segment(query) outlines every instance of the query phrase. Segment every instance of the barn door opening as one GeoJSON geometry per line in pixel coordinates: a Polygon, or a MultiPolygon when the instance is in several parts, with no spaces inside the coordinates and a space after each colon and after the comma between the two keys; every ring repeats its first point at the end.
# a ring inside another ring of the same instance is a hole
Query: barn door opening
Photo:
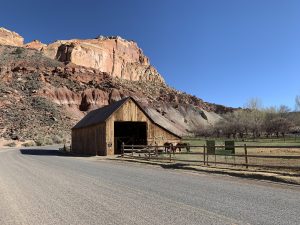
{"type": "Polygon", "coordinates": [[[123,141],[125,145],[147,145],[147,126],[146,122],[114,122],[114,132],[115,146],[114,153],[117,154],[121,154],[121,149],[123,141]]]}

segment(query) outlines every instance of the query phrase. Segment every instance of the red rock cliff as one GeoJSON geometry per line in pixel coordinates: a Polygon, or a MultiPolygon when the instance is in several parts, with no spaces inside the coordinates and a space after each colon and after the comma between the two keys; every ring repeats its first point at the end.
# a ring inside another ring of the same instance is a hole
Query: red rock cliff
{"type": "Polygon", "coordinates": [[[23,41],[24,41],[23,37],[22,37],[18,34],[16,32],[10,31],[4,28],[0,27],[0,44],[4,45],[19,46],[23,46],[23,41]]]}
{"type": "Polygon", "coordinates": [[[125,40],[119,37],[98,37],[100,38],[81,40],[77,39],[61,41],[57,41],[43,48],[42,51],[47,56],[53,59],[56,59],[63,62],[70,63],[99,70],[106,73],[110,74],[111,76],[134,81],[143,80],[164,83],[164,81],[162,77],[152,65],[151,67],[149,60],[135,42],[125,40]]]}

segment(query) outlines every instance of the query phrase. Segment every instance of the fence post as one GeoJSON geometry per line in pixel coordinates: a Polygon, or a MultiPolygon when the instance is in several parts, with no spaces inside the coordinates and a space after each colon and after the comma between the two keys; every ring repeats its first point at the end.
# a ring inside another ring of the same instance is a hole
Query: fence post
{"type": "Polygon", "coordinates": [[[207,157],[206,161],[206,165],[209,166],[209,158],[208,149],[207,147],[206,157],[207,157]]]}
{"type": "Polygon", "coordinates": [[[133,157],[133,144],[131,148],[132,154],[133,157]]]}
{"type": "Polygon", "coordinates": [[[216,159],[217,155],[216,157],[216,152],[214,153],[215,159],[215,167],[216,165],[216,159]]]}
{"type": "Polygon", "coordinates": [[[247,170],[248,168],[248,161],[247,152],[247,148],[246,144],[244,144],[245,158],[245,162],[247,170]]]}
{"type": "Polygon", "coordinates": [[[122,153],[121,156],[124,157],[124,142],[122,142],[122,150],[121,148],[122,153]]]}
{"type": "Polygon", "coordinates": [[[205,166],[206,160],[206,145],[204,145],[203,148],[203,157],[204,155],[203,160],[205,166]]]}
{"type": "Polygon", "coordinates": [[[158,144],[156,143],[155,148],[155,152],[157,158],[158,156],[158,144]]]}

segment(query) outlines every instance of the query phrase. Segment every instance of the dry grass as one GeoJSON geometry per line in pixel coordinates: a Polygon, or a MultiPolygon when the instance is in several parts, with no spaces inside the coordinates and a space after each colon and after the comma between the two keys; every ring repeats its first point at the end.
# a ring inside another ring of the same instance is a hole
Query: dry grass
{"type": "MultiPolygon", "coordinates": [[[[273,146],[269,148],[247,148],[249,170],[258,171],[274,171],[278,172],[282,171],[289,172],[295,172],[300,174],[300,159],[267,158],[258,158],[250,157],[251,155],[258,156],[300,156],[300,147],[299,143],[297,142],[286,142],[283,145],[281,141],[272,141],[272,145],[268,142],[264,142],[260,140],[261,141],[255,142],[246,143],[249,146],[273,146]],[[278,146],[299,146],[299,147],[295,148],[276,148],[276,144],[278,146]],[[293,168],[281,168],[283,167],[295,167],[293,168]],[[256,165],[256,167],[251,167],[251,165],[256,165]],[[280,168],[274,168],[276,167],[282,167],[280,168]]],[[[208,157],[210,166],[215,166],[219,168],[232,168],[237,169],[241,168],[245,169],[245,166],[237,165],[238,164],[246,164],[244,147],[236,148],[236,155],[240,155],[243,157],[232,156],[226,155],[211,155],[208,157]],[[221,164],[220,163],[234,164],[236,165],[231,165],[221,164]]],[[[183,163],[191,165],[203,165],[203,159],[204,161],[203,153],[204,147],[191,147],[191,154],[186,153],[186,151],[182,152],[184,154],[176,154],[171,156],[171,161],[183,163]]],[[[158,156],[158,160],[160,159],[165,161],[170,159],[170,156],[167,154],[162,154],[158,156]]],[[[191,145],[202,145],[204,144],[203,140],[198,140],[191,142],[191,145]]],[[[245,144],[238,141],[236,145],[242,146],[245,144]]],[[[222,144],[222,141],[218,141],[218,145],[222,144]]],[[[145,157],[145,154],[141,154],[140,157],[145,157]]],[[[223,151],[219,151],[220,153],[223,151]]],[[[138,156],[137,154],[134,156],[138,156]]]]}

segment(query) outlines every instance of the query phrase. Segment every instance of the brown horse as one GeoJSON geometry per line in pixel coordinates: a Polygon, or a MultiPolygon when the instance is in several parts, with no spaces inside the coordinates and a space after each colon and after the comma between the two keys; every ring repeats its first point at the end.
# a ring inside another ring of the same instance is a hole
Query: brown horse
{"type": "Polygon", "coordinates": [[[186,152],[190,152],[190,144],[188,143],[177,143],[177,145],[175,147],[175,152],[177,148],[179,151],[180,153],[183,147],[184,148],[188,151],[186,152]]]}
{"type": "Polygon", "coordinates": [[[166,142],[165,144],[164,142],[164,146],[165,150],[164,148],[165,153],[170,153],[171,151],[174,155],[175,150],[174,145],[172,143],[166,142]]]}

